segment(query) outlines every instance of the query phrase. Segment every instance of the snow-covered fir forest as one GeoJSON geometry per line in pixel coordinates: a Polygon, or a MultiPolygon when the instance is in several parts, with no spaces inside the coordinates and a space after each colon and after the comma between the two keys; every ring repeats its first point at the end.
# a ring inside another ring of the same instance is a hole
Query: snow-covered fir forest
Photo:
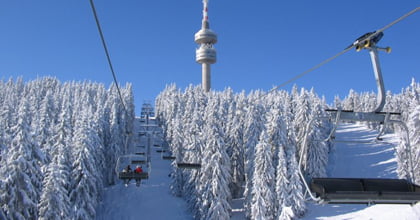
{"type": "Polygon", "coordinates": [[[100,199],[103,187],[115,183],[116,177],[113,169],[116,159],[124,152],[125,141],[129,141],[135,115],[131,85],[121,89],[127,112],[125,112],[115,86],[106,89],[102,84],[87,82],[74,82],[62,83],[54,78],[43,78],[25,83],[22,79],[0,81],[0,193],[0,219],[26,220],[33,219],[94,219],[96,215],[95,209],[100,199]]]}
{"type": "MultiPolygon", "coordinates": [[[[249,94],[235,93],[230,89],[218,92],[203,93],[201,87],[191,86],[182,91],[174,85],[170,85],[156,98],[156,111],[164,129],[166,140],[170,143],[171,151],[176,158],[171,175],[172,181],[171,189],[174,195],[183,197],[188,203],[195,219],[229,219],[232,209],[230,205],[233,199],[243,198],[246,216],[250,219],[295,219],[305,215],[305,204],[302,183],[298,175],[298,158],[305,133],[309,132],[309,141],[325,138],[332,127],[331,122],[319,122],[309,131],[305,131],[305,126],[311,118],[326,115],[324,109],[340,107],[345,110],[372,111],[376,104],[376,94],[372,92],[360,93],[351,90],[346,98],[342,100],[336,96],[333,106],[328,106],[324,99],[311,90],[301,89],[295,86],[290,93],[285,91],[278,91],[268,94],[262,91],[254,91],[249,94]],[[176,169],[175,162],[198,163],[202,166],[200,170],[188,169],[176,169]]],[[[420,185],[420,168],[418,164],[420,152],[420,84],[413,79],[412,83],[398,94],[387,93],[385,111],[402,112],[402,117],[409,127],[412,151],[407,153],[404,141],[397,147],[398,174],[400,178],[408,178],[408,153],[414,158],[416,181],[420,185]]],[[[318,177],[325,177],[328,154],[333,145],[325,142],[312,142],[304,161],[311,176],[318,177]]],[[[386,131],[399,133],[398,129],[389,126],[386,131]]],[[[379,129],[379,124],[368,124],[373,128],[379,129]]]]}
{"type": "MultiPolygon", "coordinates": [[[[304,215],[306,209],[302,183],[298,175],[298,158],[304,135],[309,132],[309,140],[320,139],[328,134],[332,126],[330,122],[317,123],[310,131],[305,131],[305,125],[311,118],[326,115],[324,109],[340,107],[357,111],[370,111],[376,104],[376,93],[359,93],[352,91],[343,99],[337,97],[331,106],[313,90],[295,87],[290,92],[278,91],[268,94],[262,91],[234,93],[231,89],[216,92],[204,93],[200,87],[189,86],[184,91],[171,84],[156,97],[156,114],[161,124],[173,155],[177,158],[173,163],[171,191],[174,195],[183,197],[188,203],[195,219],[229,219],[232,209],[230,204],[233,199],[243,198],[246,216],[251,219],[295,219],[304,215]],[[201,163],[201,170],[176,168],[176,162],[201,163]]],[[[103,84],[88,82],[61,82],[54,78],[43,78],[24,83],[23,79],[0,81],[0,219],[94,219],[96,208],[101,200],[103,188],[117,183],[114,169],[117,157],[125,152],[124,146],[130,146],[135,115],[133,93],[130,84],[121,89],[124,105],[120,100],[115,86],[106,89],[103,84]]],[[[403,112],[403,119],[409,127],[412,151],[406,153],[404,143],[397,147],[398,171],[401,178],[408,176],[407,159],[410,155],[419,162],[420,140],[420,84],[414,81],[398,94],[387,93],[386,111],[403,112]]],[[[334,146],[329,143],[313,142],[305,156],[309,174],[319,177],[325,176],[329,150],[334,146]]],[[[416,180],[420,185],[420,168],[416,162],[415,170],[416,180]]],[[[388,132],[399,132],[396,128],[388,127],[388,132]]],[[[378,124],[369,124],[373,128],[379,128],[378,124]]]]}

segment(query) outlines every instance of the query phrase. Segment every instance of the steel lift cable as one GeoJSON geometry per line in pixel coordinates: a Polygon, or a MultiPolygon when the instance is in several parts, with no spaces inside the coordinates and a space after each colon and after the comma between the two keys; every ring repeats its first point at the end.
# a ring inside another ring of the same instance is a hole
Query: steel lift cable
{"type": "Polygon", "coordinates": [[[108,64],[112,74],[113,78],[115,84],[121,101],[125,112],[128,113],[128,112],[125,106],[120,89],[118,85],[117,79],[116,76],[111,60],[110,56],[105,40],[102,29],[100,25],[99,18],[98,18],[95,6],[93,0],[90,0],[90,3],[92,10],[96,23],[97,27],[102,43],[107,59],[108,64]]]}
{"type": "Polygon", "coordinates": [[[411,15],[420,10],[420,7],[418,7],[400,17],[382,28],[376,31],[368,33],[359,38],[353,43],[347,47],[342,51],[331,57],[325,60],[309,69],[295,76],[281,84],[280,84],[269,91],[264,95],[267,95],[279,89],[280,88],[285,86],[297,80],[307,74],[315,70],[328,63],[349,51],[353,48],[356,47],[357,50],[359,46],[364,46],[363,44],[370,41],[371,39],[375,37],[380,33],[381,33],[411,15]]]}
{"type": "MultiPolygon", "coordinates": [[[[125,113],[128,114],[128,112],[118,84],[117,78],[113,67],[108,49],[105,40],[102,29],[100,25],[99,18],[98,18],[95,6],[93,0],[90,0],[90,3],[97,27],[101,40],[107,59],[108,64],[112,74],[114,82],[116,86],[119,97],[125,113]]],[[[128,140],[131,133],[126,133],[125,136],[126,136],[125,145],[125,152],[129,151],[128,150],[128,140]]]]}

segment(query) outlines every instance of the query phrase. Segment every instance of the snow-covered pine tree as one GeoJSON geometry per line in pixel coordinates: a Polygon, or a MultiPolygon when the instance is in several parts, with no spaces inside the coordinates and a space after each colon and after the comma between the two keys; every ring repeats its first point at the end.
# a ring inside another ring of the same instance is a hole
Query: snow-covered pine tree
{"type": "Polygon", "coordinates": [[[204,147],[199,189],[199,194],[201,195],[200,218],[208,220],[213,219],[230,219],[231,205],[230,207],[231,194],[228,186],[231,180],[230,167],[230,161],[227,154],[222,132],[219,122],[220,121],[216,111],[213,110],[217,107],[218,101],[213,97],[210,101],[209,105],[207,106],[205,118],[206,123],[203,129],[206,133],[203,134],[206,141],[204,147]]]}
{"type": "Polygon", "coordinates": [[[51,156],[51,162],[46,166],[45,177],[43,181],[43,189],[38,207],[39,209],[39,219],[71,219],[69,194],[70,180],[70,149],[66,146],[70,145],[71,132],[70,115],[71,117],[69,103],[63,102],[62,111],[53,132],[55,135],[51,139],[54,144],[51,148],[52,149],[51,156]]]}
{"type": "Polygon", "coordinates": [[[333,105],[335,109],[343,109],[343,104],[339,96],[337,94],[336,96],[335,94],[334,99],[333,105]]]}
{"type": "MultiPolygon", "coordinates": [[[[200,163],[202,152],[202,147],[204,139],[201,137],[203,125],[204,124],[202,114],[198,109],[199,107],[196,102],[194,96],[195,89],[191,85],[186,91],[184,95],[184,103],[186,103],[184,108],[182,108],[183,112],[180,112],[181,116],[179,119],[181,120],[180,123],[182,135],[182,139],[179,140],[182,141],[181,148],[179,149],[182,153],[182,162],[195,163],[200,163]]],[[[189,174],[192,174],[186,170],[184,178],[189,179],[189,174]]],[[[185,192],[184,195],[188,195],[185,192]]]]}
{"type": "Polygon", "coordinates": [[[173,135],[175,122],[175,118],[177,117],[181,117],[183,110],[184,103],[182,99],[182,95],[180,91],[177,89],[175,85],[174,86],[169,88],[168,95],[165,100],[166,104],[164,108],[165,112],[165,117],[167,124],[166,123],[166,128],[165,137],[171,147],[172,145],[173,135]]]}
{"type": "Polygon", "coordinates": [[[296,140],[295,138],[297,148],[296,150],[299,156],[304,140],[304,138],[306,134],[306,126],[309,122],[311,119],[311,108],[310,97],[308,93],[305,89],[302,88],[299,96],[297,100],[296,99],[297,104],[297,108],[295,112],[296,112],[293,123],[294,127],[295,135],[296,140]]]}
{"type": "Polygon", "coordinates": [[[275,96],[271,97],[272,103],[269,104],[269,109],[266,115],[267,120],[266,127],[268,137],[268,141],[271,147],[273,158],[273,166],[277,168],[278,158],[278,151],[280,146],[287,143],[287,136],[286,138],[287,133],[284,119],[281,114],[283,110],[281,104],[281,98],[279,93],[276,93],[275,96]]]}
{"type": "Polygon", "coordinates": [[[51,161],[46,168],[44,181],[43,182],[43,189],[39,205],[39,220],[47,220],[53,219],[57,220],[61,219],[63,220],[71,218],[71,213],[69,209],[70,205],[70,201],[68,195],[69,191],[68,189],[70,180],[69,169],[69,163],[66,158],[69,154],[64,146],[60,145],[59,147],[55,149],[57,152],[53,157],[51,161]]]}
{"type": "Polygon", "coordinates": [[[275,173],[272,158],[273,160],[272,151],[272,147],[269,142],[269,138],[266,131],[264,129],[260,136],[259,141],[255,148],[255,159],[254,166],[255,166],[252,183],[253,181],[251,196],[252,194],[251,215],[251,219],[262,219],[260,220],[268,219],[266,220],[274,219],[276,207],[275,200],[274,186],[275,180],[275,173]]]}
{"type": "MultiPolygon", "coordinates": [[[[183,162],[194,163],[201,163],[201,159],[202,151],[204,148],[203,144],[205,140],[202,136],[202,130],[201,132],[203,121],[200,111],[194,109],[189,113],[192,113],[191,120],[187,125],[183,132],[185,137],[183,145],[185,146],[184,153],[185,157],[183,162]]],[[[199,204],[200,196],[197,191],[197,186],[199,182],[199,176],[200,170],[193,169],[184,171],[186,181],[183,187],[183,194],[185,199],[189,205],[190,210],[192,211],[194,216],[199,216],[198,209],[199,211],[199,204]]],[[[197,106],[194,107],[197,108],[197,106]]]]}
{"type": "MultiPolygon", "coordinates": [[[[409,129],[409,136],[412,150],[413,160],[414,161],[420,161],[420,105],[417,105],[412,111],[410,115],[408,125],[407,125],[409,129]]],[[[414,172],[416,184],[420,184],[420,167],[415,163],[414,162],[415,167],[414,168],[414,172]]]]}
{"type": "Polygon", "coordinates": [[[34,127],[38,143],[42,151],[48,156],[50,155],[46,154],[51,150],[51,145],[54,144],[50,142],[50,138],[52,135],[53,124],[55,123],[55,116],[56,112],[53,98],[52,90],[47,90],[44,98],[41,102],[40,109],[37,109],[39,116],[39,120],[32,122],[35,124],[34,127]]]}
{"type": "Polygon", "coordinates": [[[259,137],[264,127],[265,120],[264,122],[265,113],[264,109],[262,105],[258,103],[249,103],[250,105],[245,115],[245,119],[244,140],[245,164],[245,178],[244,205],[246,212],[246,216],[249,217],[251,216],[250,210],[251,212],[252,196],[251,194],[252,190],[252,181],[253,177],[255,156],[254,153],[255,147],[259,141],[259,137]]]}
{"type": "Polygon", "coordinates": [[[123,119],[125,122],[125,131],[128,135],[128,142],[129,144],[133,143],[133,137],[132,133],[134,129],[134,120],[136,116],[135,114],[134,97],[133,91],[131,83],[127,83],[123,90],[123,93],[124,105],[126,108],[126,112],[123,112],[123,119]]]}
{"type": "Polygon", "coordinates": [[[1,169],[1,176],[5,177],[0,194],[3,203],[2,207],[7,217],[7,218],[20,220],[21,219],[38,219],[38,212],[37,205],[42,187],[42,175],[40,167],[40,163],[44,158],[38,146],[31,136],[31,132],[29,122],[28,123],[29,108],[27,99],[23,97],[20,103],[17,118],[18,120],[15,126],[11,128],[13,138],[11,140],[10,146],[5,153],[4,159],[5,161],[5,167],[1,169]]]}
{"type": "Polygon", "coordinates": [[[228,125],[229,129],[225,136],[228,136],[228,143],[225,144],[228,146],[227,152],[230,154],[232,182],[230,183],[230,187],[233,198],[238,198],[243,197],[245,181],[245,164],[244,137],[244,133],[245,125],[244,127],[245,115],[245,107],[248,103],[244,92],[242,92],[234,96],[234,100],[235,106],[231,105],[230,111],[231,117],[229,118],[228,125]]]}
{"type": "MultiPolygon", "coordinates": [[[[311,130],[306,132],[310,132],[307,138],[308,138],[307,161],[306,160],[307,170],[308,174],[313,177],[326,177],[326,168],[328,161],[329,143],[323,141],[328,135],[331,127],[328,121],[318,119],[313,122],[311,130]]],[[[311,120],[315,118],[325,117],[325,111],[324,113],[325,104],[311,93],[313,106],[312,111],[310,116],[311,120]]]]}
{"type": "Polygon", "coordinates": [[[343,103],[343,109],[346,110],[352,110],[357,111],[360,109],[358,108],[359,102],[359,95],[352,89],[351,88],[348,95],[345,99],[343,103]]]}
{"type": "MultiPolygon", "coordinates": [[[[292,88],[292,90],[289,96],[288,97],[288,101],[286,102],[287,108],[290,113],[290,121],[294,121],[295,120],[296,112],[298,108],[298,102],[300,94],[299,93],[297,85],[295,84],[292,88]]],[[[293,131],[294,133],[296,132],[294,131],[293,131]]]]}
{"type": "Polygon", "coordinates": [[[298,171],[299,173],[298,161],[297,163],[295,150],[293,147],[289,147],[286,152],[287,158],[288,158],[288,162],[287,166],[288,168],[289,190],[286,203],[289,204],[292,209],[295,216],[300,217],[304,215],[306,209],[305,200],[303,192],[302,183],[298,171]]]}
{"type": "Polygon", "coordinates": [[[241,123],[242,117],[239,115],[243,112],[235,115],[232,120],[229,132],[225,134],[229,136],[229,143],[226,144],[230,147],[231,154],[230,158],[231,164],[232,181],[230,187],[232,194],[233,198],[239,198],[243,196],[243,186],[245,181],[244,164],[244,156],[243,127],[243,123],[241,123]]]}
{"type": "MultiPolygon", "coordinates": [[[[105,148],[106,148],[104,156],[106,161],[112,166],[110,167],[115,167],[116,162],[118,157],[126,152],[125,140],[124,130],[120,122],[124,119],[121,117],[123,110],[118,95],[116,91],[114,93],[113,87],[109,88],[110,93],[106,101],[106,105],[105,114],[108,113],[108,119],[107,126],[109,130],[104,132],[110,136],[105,136],[105,148]]],[[[108,184],[114,184],[116,176],[113,170],[107,170],[105,174],[108,184]]]]}
{"type": "Polygon", "coordinates": [[[69,196],[71,204],[72,215],[74,219],[90,219],[95,218],[96,214],[95,208],[98,203],[99,192],[102,187],[102,170],[97,169],[97,161],[95,161],[95,148],[100,145],[97,136],[93,130],[89,121],[91,113],[91,109],[85,104],[86,108],[80,107],[79,117],[76,119],[72,144],[72,154],[73,161],[71,173],[71,177],[70,192],[69,196]]]}
{"type": "Polygon", "coordinates": [[[181,122],[181,117],[180,115],[176,115],[176,117],[170,122],[174,125],[170,126],[173,127],[171,143],[172,152],[173,154],[176,158],[177,159],[172,162],[172,169],[171,176],[172,180],[171,185],[170,187],[172,192],[175,196],[179,196],[179,197],[183,195],[183,186],[185,182],[185,179],[184,174],[182,170],[178,169],[176,163],[181,162],[183,162],[184,158],[185,151],[183,148],[183,142],[184,138],[183,133],[181,122]]]}
{"type": "Polygon", "coordinates": [[[283,212],[283,208],[289,206],[287,198],[289,193],[289,187],[290,187],[289,183],[287,167],[287,158],[285,152],[285,145],[283,145],[279,147],[278,154],[278,163],[276,171],[276,184],[275,188],[276,198],[277,203],[276,206],[276,215],[277,217],[278,215],[281,220],[280,215],[281,216],[283,212]]]}

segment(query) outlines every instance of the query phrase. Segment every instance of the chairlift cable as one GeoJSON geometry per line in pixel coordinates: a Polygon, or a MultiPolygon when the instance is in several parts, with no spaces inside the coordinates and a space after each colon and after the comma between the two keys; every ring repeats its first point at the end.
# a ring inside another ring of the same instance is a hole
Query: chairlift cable
{"type": "MultiPolygon", "coordinates": [[[[420,10],[420,7],[418,7],[409,12],[405,14],[399,18],[387,25],[377,31],[378,33],[381,32],[382,32],[387,29],[399,22],[403,20],[409,16],[420,10]]],[[[371,37],[373,37],[372,35],[371,37]]]]}
{"type": "Polygon", "coordinates": [[[126,109],[122,95],[118,84],[116,76],[111,60],[110,56],[105,40],[99,20],[93,0],[90,0],[90,3],[92,10],[96,23],[98,30],[102,43],[107,59],[113,78],[115,84],[124,110],[127,114],[128,113],[127,109],[126,109]]]}
{"type": "Polygon", "coordinates": [[[283,83],[277,86],[270,90],[267,94],[268,94],[296,80],[313,71],[317,69],[331,61],[345,53],[352,49],[354,47],[350,47],[331,57],[325,60],[309,69],[297,75],[283,83]]]}
{"type": "MultiPolygon", "coordinates": [[[[265,95],[267,95],[280,88],[285,86],[292,82],[317,69],[333,60],[347,52],[358,45],[362,41],[358,39],[354,43],[335,55],[325,60],[311,68],[297,75],[283,83],[275,87],[266,93],[265,95]]],[[[418,7],[400,17],[382,28],[376,31],[369,34],[362,39],[363,41],[367,41],[371,39],[380,33],[391,27],[411,15],[420,10],[420,7],[418,7]]]]}

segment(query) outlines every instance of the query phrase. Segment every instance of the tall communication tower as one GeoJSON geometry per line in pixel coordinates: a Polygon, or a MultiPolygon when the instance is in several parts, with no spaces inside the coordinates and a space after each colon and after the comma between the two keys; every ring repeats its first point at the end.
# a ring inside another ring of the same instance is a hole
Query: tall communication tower
{"type": "Polygon", "coordinates": [[[212,31],[209,27],[208,14],[208,0],[203,0],[203,13],[202,26],[200,30],[195,34],[195,42],[200,45],[196,50],[196,62],[202,64],[202,82],[203,90],[207,92],[211,89],[211,77],[210,64],[214,64],[216,61],[216,51],[212,44],[217,43],[217,37],[216,33],[212,31]]]}

